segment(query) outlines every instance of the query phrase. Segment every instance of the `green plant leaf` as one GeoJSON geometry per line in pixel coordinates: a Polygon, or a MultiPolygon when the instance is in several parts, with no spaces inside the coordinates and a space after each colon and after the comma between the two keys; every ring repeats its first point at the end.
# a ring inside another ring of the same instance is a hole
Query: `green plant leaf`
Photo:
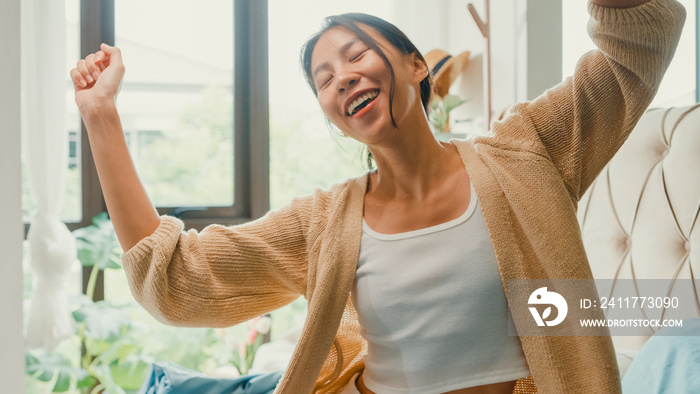
{"type": "Polygon", "coordinates": [[[99,226],[104,223],[110,221],[109,217],[107,212],[101,212],[93,217],[92,222],[95,225],[99,226]]]}
{"type": "Polygon", "coordinates": [[[237,349],[236,349],[231,352],[231,361],[234,366],[240,371],[242,366],[242,362],[241,358],[237,349]]]}
{"type": "Polygon", "coordinates": [[[118,341],[114,343],[107,349],[100,354],[101,360],[104,363],[110,365],[114,362],[123,362],[130,356],[138,353],[140,349],[136,345],[132,344],[130,339],[128,339],[121,337],[118,341]]]}
{"type": "Polygon", "coordinates": [[[110,364],[110,368],[113,380],[119,386],[126,390],[138,390],[141,386],[149,370],[152,360],[144,356],[138,355],[131,355],[119,362],[114,362],[110,364]]]}
{"type": "Polygon", "coordinates": [[[97,377],[100,382],[105,388],[105,393],[116,394],[125,394],[125,392],[114,380],[109,366],[105,364],[98,364],[91,369],[92,374],[97,377]]]}
{"type": "Polygon", "coordinates": [[[68,296],[70,305],[73,310],[79,309],[88,305],[93,305],[94,301],[84,294],[80,293],[81,294],[72,294],[68,296]]]}
{"type": "Polygon", "coordinates": [[[464,100],[457,96],[453,95],[448,95],[444,97],[443,101],[443,105],[445,113],[449,114],[451,111],[460,105],[468,101],[464,100]]]}
{"type": "MultiPolygon", "coordinates": [[[[93,387],[97,382],[97,380],[92,376],[88,375],[83,379],[77,382],[77,387],[78,389],[89,388],[93,387]]],[[[85,371],[86,373],[87,374],[87,371],[85,371]]]]}
{"type": "Polygon", "coordinates": [[[445,111],[444,112],[443,100],[437,97],[436,97],[431,101],[430,106],[429,120],[433,128],[433,130],[437,132],[444,132],[446,128],[447,119],[447,115],[445,111]]]}
{"type": "Polygon", "coordinates": [[[111,221],[110,221],[106,212],[104,212],[95,216],[92,220],[93,224],[76,230],[73,233],[76,238],[76,243],[78,251],[78,258],[81,262],[83,266],[92,266],[97,265],[99,269],[117,269],[121,268],[120,256],[122,252],[111,221]]]}
{"type": "Polygon", "coordinates": [[[93,304],[86,305],[73,312],[74,319],[79,323],[85,323],[85,334],[87,338],[112,342],[118,339],[122,333],[122,329],[127,328],[130,324],[130,319],[121,308],[110,304],[104,301],[99,301],[93,304]]]}
{"type": "Polygon", "coordinates": [[[85,343],[87,354],[93,357],[101,356],[105,352],[111,348],[113,344],[106,340],[96,339],[89,337],[85,338],[85,343]]]}
{"type": "Polygon", "coordinates": [[[429,107],[431,112],[435,111],[441,108],[442,104],[442,100],[438,99],[440,98],[435,97],[430,103],[429,107]]]}
{"type": "Polygon", "coordinates": [[[90,379],[88,372],[83,369],[74,367],[66,356],[57,353],[41,351],[29,351],[25,353],[25,358],[26,374],[33,376],[40,381],[47,382],[51,381],[57,373],[56,383],[53,388],[53,392],[65,392],[70,389],[71,378],[73,378],[80,384],[86,384],[90,379]]]}

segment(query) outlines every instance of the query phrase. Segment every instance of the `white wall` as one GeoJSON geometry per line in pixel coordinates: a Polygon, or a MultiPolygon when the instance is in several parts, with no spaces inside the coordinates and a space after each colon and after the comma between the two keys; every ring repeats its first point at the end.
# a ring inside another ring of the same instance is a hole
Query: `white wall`
{"type": "MultiPolygon", "coordinates": [[[[491,90],[492,116],[496,117],[505,109],[515,103],[532,99],[561,81],[562,42],[561,37],[561,24],[562,6],[560,1],[546,0],[490,0],[491,65],[491,90]]],[[[430,2],[422,0],[396,0],[395,12],[399,26],[424,53],[435,48],[443,49],[454,55],[469,49],[472,57],[463,76],[454,82],[451,92],[470,101],[452,112],[452,119],[477,119],[476,124],[468,123],[452,124],[452,132],[471,132],[485,128],[483,104],[483,54],[485,50],[485,41],[467,9],[467,4],[473,3],[481,17],[485,20],[485,0],[442,0],[438,2],[430,2]]],[[[586,8],[584,3],[580,8],[585,14],[586,8]]]]}
{"type": "MultiPolygon", "coordinates": [[[[531,100],[561,81],[562,55],[561,22],[562,9],[561,2],[549,0],[490,0],[491,66],[491,91],[492,119],[497,118],[505,109],[518,102],[531,100]]],[[[457,91],[463,95],[473,87],[473,83],[462,81],[457,91]]],[[[483,65],[474,64],[475,70],[467,70],[467,76],[479,75],[483,65]]],[[[481,16],[485,17],[483,1],[474,3],[481,16]]],[[[471,113],[480,113],[482,103],[477,103],[480,107],[471,109],[471,113]]]]}
{"type": "Polygon", "coordinates": [[[11,393],[24,393],[24,365],[22,323],[22,285],[21,248],[23,237],[23,226],[21,218],[20,151],[20,84],[19,80],[20,64],[20,0],[1,0],[0,5],[0,67],[0,133],[3,137],[0,146],[0,183],[2,191],[0,195],[0,249],[0,311],[2,315],[0,327],[0,383],[2,392],[11,393]]]}
{"type": "MultiPolygon", "coordinates": [[[[543,0],[528,0],[525,12],[526,22],[526,33],[518,35],[525,39],[527,51],[526,59],[520,57],[518,64],[525,62],[527,65],[526,70],[521,70],[527,82],[527,86],[519,92],[518,100],[532,100],[551,87],[562,81],[562,5],[561,1],[543,0]]],[[[582,14],[588,15],[584,2],[578,2],[582,4],[579,9],[582,14]]]]}

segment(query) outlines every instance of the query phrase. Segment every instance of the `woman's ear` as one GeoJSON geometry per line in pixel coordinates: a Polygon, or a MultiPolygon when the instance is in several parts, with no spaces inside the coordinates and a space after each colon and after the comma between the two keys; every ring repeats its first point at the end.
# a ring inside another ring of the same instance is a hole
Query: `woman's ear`
{"type": "Polygon", "coordinates": [[[414,83],[418,84],[422,81],[428,76],[429,72],[427,65],[415,54],[417,53],[411,53],[410,55],[414,78],[414,83]]]}

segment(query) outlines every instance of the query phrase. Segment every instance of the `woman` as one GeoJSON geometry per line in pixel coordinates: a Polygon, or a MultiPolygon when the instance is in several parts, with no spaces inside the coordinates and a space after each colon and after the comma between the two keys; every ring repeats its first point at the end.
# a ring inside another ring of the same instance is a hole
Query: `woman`
{"type": "Polygon", "coordinates": [[[578,200],[625,139],[651,101],[675,50],[686,13],[675,0],[592,0],[590,35],[601,50],[587,53],[578,63],[575,75],[530,103],[516,105],[488,136],[442,143],[433,138],[424,112],[430,96],[430,77],[422,56],[403,35],[385,22],[359,15],[337,16],[306,45],[302,58],[306,76],[327,118],[348,136],[367,144],[378,169],[295,200],[255,221],[232,227],[212,225],[200,232],[183,232],[183,222],[168,216],[159,217],[139,181],[129,157],[114,101],[124,70],[119,50],[108,46],[80,61],[71,74],[76,89],[76,101],[86,126],[109,212],[124,251],[123,261],[133,295],[152,315],[169,324],[219,327],[237,324],[285,305],[302,295],[309,301],[307,321],[291,361],[275,392],[281,393],[332,392],[400,392],[501,393],[526,390],[546,392],[620,392],[620,380],[610,337],[509,337],[503,335],[503,324],[483,323],[497,311],[505,311],[508,279],[545,278],[592,279],[574,213],[578,200]],[[456,320],[445,327],[430,327],[433,309],[449,307],[456,320]],[[425,254],[426,236],[440,241],[425,254]]]}

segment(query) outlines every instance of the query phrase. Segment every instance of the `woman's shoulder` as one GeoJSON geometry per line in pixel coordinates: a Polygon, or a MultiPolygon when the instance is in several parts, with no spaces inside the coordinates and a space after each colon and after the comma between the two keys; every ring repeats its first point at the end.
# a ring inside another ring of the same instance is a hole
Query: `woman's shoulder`
{"type": "Polygon", "coordinates": [[[363,174],[334,183],[325,188],[319,187],[315,188],[312,193],[307,196],[314,199],[327,199],[336,200],[345,198],[349,198],[351,193],[363,192],[366,187],[368,177],[370,176],[371,172],[364,172],[363,174]]]}
{"type": "Polygon", "coordinates": [[[349,178],[343,181],[334,183],[326,188],[316,187],[310,194],[294,197],[286,207],[287,209],[302,210],[312,215],[324,215],[329,211],[346,204],[357,199],[363,198],[366,190],[367,178],[370,173],[366,172],[358,176],[349,178]]]}

